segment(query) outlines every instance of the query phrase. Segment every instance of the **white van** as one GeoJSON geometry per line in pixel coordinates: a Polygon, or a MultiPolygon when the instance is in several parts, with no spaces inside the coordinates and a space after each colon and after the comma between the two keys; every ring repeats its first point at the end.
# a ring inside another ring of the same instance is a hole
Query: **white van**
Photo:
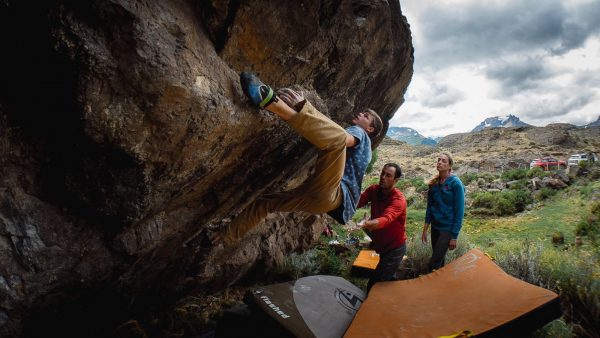
{"type": "Polygon", "coordinates": [[[586,162],[589,161],[594,162],[596,159],[594,155],[592,154],[588,154],[583,153],[579,154],[575,154],[570,156],[568,160],[568,165],[570,166],[574,166],[578,165],[582,161],[586,162]]]}

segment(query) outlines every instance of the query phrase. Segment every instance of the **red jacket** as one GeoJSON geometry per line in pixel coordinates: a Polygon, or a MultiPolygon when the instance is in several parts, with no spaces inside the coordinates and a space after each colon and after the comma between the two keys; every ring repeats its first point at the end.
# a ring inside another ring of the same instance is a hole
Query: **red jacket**
{"type": "Polygon", "coordinates": [[[384,253],[397,248],[406,242],[406,231],[405,227],[406,219],[406,201],[404,196],[397,188],[393,188],[391,194],[385,197],[381,194],[379,185],[372,185],[365,190],[361,195],[357,208],[363,207],[371,201],[371,219],[378,219],[379,228],[371,232],[372,245],[374,250],[378,253],[384,253]]]}

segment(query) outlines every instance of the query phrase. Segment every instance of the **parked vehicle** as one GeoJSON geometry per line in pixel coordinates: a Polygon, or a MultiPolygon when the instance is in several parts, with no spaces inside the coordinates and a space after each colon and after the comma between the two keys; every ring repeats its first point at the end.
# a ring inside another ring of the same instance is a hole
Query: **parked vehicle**
{"type": "Polygon", "coordinates": [[[575,154],[570,156],[568,160],[568,165],[571,166],[576,166],[580,164],[582,162],[595,162],[597,159],[595,155],[596,154],[588,153],[582,153],[578,154],[575,154]]]}
{"type": "Polygon", "coordinates": [[[558,160],[552,157],[546,156],[548,157],[543,157],[540,159],[535,159],[531,161],[530,165],[530,169],[533,169],[535,167],[540,167],[546,171],[550,170],[559,169],[564,169],[567,167],[567,163],[563,160],[558,160]]]}

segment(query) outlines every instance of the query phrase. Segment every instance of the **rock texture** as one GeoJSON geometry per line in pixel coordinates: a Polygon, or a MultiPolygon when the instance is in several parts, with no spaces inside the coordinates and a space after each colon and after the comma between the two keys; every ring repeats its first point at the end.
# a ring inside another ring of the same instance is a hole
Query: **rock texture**
{"type": "Polygon", "coordinates": [[[0,3],[0,22],[3,45],[0,107],[0,335],[40,336],[55,332],[86,332],[98,335],[138,310],[166,303],[189,291],[208,292],[269,271],[290,251],[307,248],[321,232],[326,216],[297,213],[271,216],[236,249],[226,253],[202,249],[197,231],[211,224],[221,225],[263,192],[284,189],[303,181],[317,152],[270,113],[251,108],[238,85],[238,72],[251,69],[275,87],[297,85],[324,112],[344,126],[355,110],[371,106],[388,122],[401,103],[412,74],[413,57],[409,27],[396,1],[195,1],[174,0],[50,1],[34,6],[11,0],[0,3]],[[103,315],[102,328],[95,313],[103,315]]]}

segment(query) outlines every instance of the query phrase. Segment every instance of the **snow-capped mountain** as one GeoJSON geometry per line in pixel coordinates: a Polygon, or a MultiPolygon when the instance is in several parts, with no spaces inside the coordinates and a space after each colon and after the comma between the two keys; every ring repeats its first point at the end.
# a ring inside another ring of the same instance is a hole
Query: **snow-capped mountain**
{"type": "Polygon", "coordinates": [[[488,118],[486,119],[472,130],[472,132],[480,131],[486,128],[510,127],[532,126],[528,124],[521,121],[517,116],[513,115],[509,115],[501,117],[497,116],[488,118]]]}
{"type": "Polygon", "coordinates": [[[435,145],[438,143],[433,139],[429,138],[422,135],[414,129],[405,127],[390,127],[387,132],[386,136],[395,140],[402,141],[412,145],[435,145]]]}

